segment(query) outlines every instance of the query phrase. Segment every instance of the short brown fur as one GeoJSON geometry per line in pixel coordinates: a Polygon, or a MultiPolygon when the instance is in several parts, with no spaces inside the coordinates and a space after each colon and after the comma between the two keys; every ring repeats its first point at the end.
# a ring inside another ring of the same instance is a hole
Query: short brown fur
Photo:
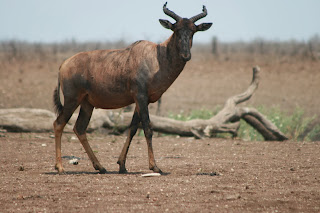
{"type": "Polygon", "coordinates": [[[190,19],[181,18],[171,11],[167,9],[165,4],[163,9],[166,14],[174,18],[177,22],[173,24],[165,20],[160,20],[161,25],[174,31],[171,37],[161,44],[157,44],[147,41],[139,41],[134,43],[126,49],[110,50],[98,50],[87,52],[82,52],[75,55],[68,59],[61,65],[58,80],[58,85],[54,93],[54,100],[58,115],[54,123],[54,127],[56,147],[56,164],[55,166],[59,173],[64,173],[61,158],[61,138],[62,132],[66,124],[77,107],[81,106],[78,118],[74,127],[74,131],[85,149],[94,167],[102,173],[106,172],[95,156],[88,142],[85,131],[89,122],[94,108],[112,109],[119,108],[135,103],[136,107],[134,112],[127,139],[119,158],[118,163],[120,167],[119,172],[123,173],[127,172],[125,164],[127,154],[131,141],[137,130],[139,124],[141,121],[147,141],[149,160],[149,168],[155,172],[162,172],[155,164],[152,146],[152,130],[150,124],[148,109],[148,104],[156,102],[180,74],[186,63],[191,57],[190,51],[192,44],[193,34],[198,31],[203,31],[211,28],[211,23],[205,23],[197,26],[193,23],[206,15],[206,10],[204,6],[203,13],[190,19]],[[59,95],[60,85],[64,96],[64,106],[61,104],[59,95]]]}

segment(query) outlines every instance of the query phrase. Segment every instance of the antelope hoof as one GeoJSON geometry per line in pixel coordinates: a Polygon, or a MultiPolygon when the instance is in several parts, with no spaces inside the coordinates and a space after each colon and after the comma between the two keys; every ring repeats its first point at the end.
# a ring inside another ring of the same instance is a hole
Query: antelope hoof
{"type": "Polygon", "coordinates": [[[95,170],[100,170],[98,171],[104,170],[106,169],[99,164],[93,163],[92,163],[95,170]]]}
{"type": "Polygon", "coordinates": [[[65,174],[65,172],[62,166],[61,165],[57,165],[56,163],[55,168],[58,172],[59,175],[65,174]]]}
{"type": "Polygon", "coordinates": [[[156,173],[161,173],[159,174],[164,173],[156,166],[155,166],[150,170],[152,170],[156,173]]]}
{"type": "Polygon", "coordinates": [[[95,170],[99,170],[99,174],[106,174],[107,172],[107,170],[99,164],[97,164],[93,163],[93,166],[95,170]]]}
{"type": "Polygon", "coordinates": [[[119,174],[124,174],[128,173],[125,167],[120,167],[119,172],[119,174]]]}
{"type": "Polygon", "coordinates": [[[99,174],[106,174],[107,172],[107,170],[106,169],[102,167],[103,168],[99,169],[99,174]]]}
{"type": "Polygon", "coordinates": [[[119,164],[119,174],[124,174],[128,173],[125,166],[125,163],[121,163],[120,159],[119,161],[118,159],[117,164],[119,164]]]}

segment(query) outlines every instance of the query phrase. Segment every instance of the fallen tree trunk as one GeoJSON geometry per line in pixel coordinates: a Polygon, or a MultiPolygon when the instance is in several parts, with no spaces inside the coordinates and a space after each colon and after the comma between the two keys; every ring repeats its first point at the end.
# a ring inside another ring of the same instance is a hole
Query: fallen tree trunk
{"type": "MultiPolygon", "coordinates": [[[[277,127],[262,114],[253,108],[243,107],[237,105],[248,100],[249,100],[258,87],[260,76],[260,69],[254,66],[252,81],[246,91],[242,93],[229,98],[226,102],[223,109],[219,113],[207,120],[196,119],[188,121],[180,121],[150,114],[153,130],[164,133],[176,134],[182,136],[193,136],[197,138],[213,137],[218,133],[229,133],[236,137],[240,124],[240,119],[244,120],[261,134],[265,140],[273,140],[282,141],[288,139],[277,127]]],[[[17,109],[0,109],[0,129],[3,128],[9,131],[20,132],[45,132],[52,131],[52,124],[56,117],[53,113],[47,110],[37,109],[28,109],[21,108],[17,109]]],[[[105,129],[115,134],[122,134],[128,127],[132,118],[132,112],[128,112],[122,113],[104,110],[94,110],[87,132],[93,131],[99,129],[105,129]]],[[[65,131],[71,132],[77,117],[77,114],[73,115],[65,129],[65,131]]]]}
{"type": "MultiPolygon", "coordinates": [[[[253,108],[244,107],[240,107],[237,105],[248,100],[249,100],[258,87],[260,78],[260,71],[259,67],[253,67],[253,76],[252,81],[246,91],[242,93],[229,98],[226,102],[223,109],[209,120],[196,119],[188,121],[180,121],[168,118],[150,115],[150,119],[152,123],[153,130],[164,133],[176,134],[182,136],[195,136],[196,138],[213,137],[218,133],[229,133],[236,137],[240,124],[240,119],[244,120],[259,132],[263,136],[265,140],[273,140],[282,141],[288,139],[277,127],[262,114],[253,108]]],[[[122,113],[122,119],[117,121],[110,119],[110,123],[106,122],[103,126],[110,128],[118,129],[120,131],[128,126],[133,113],[122,113]]]]}
{"type": "Polygon", "coordinates": [[[0,109],[0,129],[2,128],[8,131],[13,132],[44,132],[52,130],[52,124],[55,118],[55,114],[47,110],[40,109],[18,108],[14,108],[10,109],[0,109]]]}

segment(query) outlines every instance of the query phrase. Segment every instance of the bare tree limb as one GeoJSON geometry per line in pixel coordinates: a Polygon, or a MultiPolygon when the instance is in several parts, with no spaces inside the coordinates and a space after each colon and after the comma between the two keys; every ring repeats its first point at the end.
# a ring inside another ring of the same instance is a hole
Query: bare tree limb
{"type": "MultiPolygon", "coordinates": [[[[260,69],[254,66],[252,81],[248,88],[242,93],[228,98],[222,110],[208,120],[196,119],[188,121],[180,121],[150,114],[150,118],[153,130],[164,133],[176,134],[183,136],[193,136],[197,138],[215,137],[217,133],[230,133],[233,137],[237,136],[238,130],[240,126],[240,120],[243,119],[263,136],[265,140],[273,140],[282,141],[288,139],[276,126],[261,113],[254,108],[242,107],[238,107],[238,104],[246,101],[250,99],[258,87],[260,78],[260,69]]],[[[10,131],[41,132],[52,130],[52,123],[55,117],[53,113],[49,111],[36,109],[0,109],[0,128],[4,128],[10,131]]],[[[128,112],[122,113],[97,109],[93,112],[89,126],[87,131],[92,131],[101,128],[115,134],[122,134],[128,127],[132,118],[132,112],[128,112]]],[[[72,131],[72,127],[77,119],[77,115],[73,115],[67,126],[66,131],[72,131]]],[[[309,133],[316,122],[312,122],[302,136],[303,137],[309,133]]]]}
{"type": "MultiPolygon", "coordinates": [[[[180,121],[168,118],[161,117],[154,115],[150,115],[153,130],[164,133],[177,134],[183,136],[193,136],[197,138],[213,137],[218,133],[229,133],[236,137],[240,124],[240,119],[244,119],[247,123],[257,130],[263,136],[265,140],[275,140],[282,141],[288,139],[277,127],[262,114],[253,108],[239,107],[237,105],[250,99],[258,87],[260,79],[260,67],[254,67],[252,80],[246,91],[240,94],[230,97],[226,102],[223,109],[214,116],[208,120],[196,119],[188,121],[180,121]]],[[[123,113],[124,118],[132,116],[132,113],[123,113]]],[[[124,119],[128,122],[129,119],[124,119]]],[[[123,126],[122,124],[117,126],[123,126]]]]}

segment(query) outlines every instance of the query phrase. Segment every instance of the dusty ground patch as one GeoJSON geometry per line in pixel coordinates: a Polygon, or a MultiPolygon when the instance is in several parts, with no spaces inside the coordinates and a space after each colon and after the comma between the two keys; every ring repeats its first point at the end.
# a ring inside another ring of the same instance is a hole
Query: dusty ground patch
{"type": "Polygon", "coordinates": [[[129,174],[123,175],[117,174],[118,168],[116,162],[124,141],[124,137],[93,134],[89,136],[90,142],[98,157],[109,173],[101,175],[96,173],[80,143],[73,138],[74,134],[65,134],[63,141],[63,156],[80,156],[79,165],[68,164],[68,159],[64,159],[64,165],[67,171],[67,175],[58,175],[53,168],[54,162],[54,141],[49,134],[19,134],[7,133],[0,140],[1,165],[0,170],[0,200],[1,212],[153,212],[277,212],[320,212],[320,169],[319,142],[307,143],[289,141],[285,142],[250,142],[235,140],[215,139],[195,140],[191,138],[159,137],[154,139],[154,148],[159,167],[166,173],[159,177],[142,178],[141,175],[149,172],[147,162],[147,151],[144,137],[135,137],[128,155],[127,166],[129,174]]]}
{"type": "MultiPolygon", "coordinates": [[[[166,173],[160,177],[144,178],[140,176],[149,172],[147,162],[147,148],[144,137],[135,137],[127,161],[128,174],[119,176],[116,162],[124,141],[124,137],[93,134],[89,136],[91,146],[109,173],[104,175],[97,174],[91,165],[86,154],[78,141],[73,139],[74,134],[65,134],[63,141],[63,156],[76,156],[81,158],[78,165],[68,164],[68,159],[63,160],[68,175],[58,175],[54,169],[54,139],[50,138],[50,134],[0,133],[0,144],[0,212],[182,212],[320,212],[320,167],[319,142],[252,142],[224,139],[214,139],[196,140],[188,138],[162,137],[154,138],[154,151],[160,168],[166,173]]],[[[268,108],[278,106],[284,111],[291,111],[298,106],[304,109],[307,116],[319,115],[320,61],[268,55],[233,58],[221,56],[217,58],[205,52],[195,52],[192,59],[178,78],[163,96],[162,114],[166,116],[170,111],[175,113],[203,108],[211,110],[224,103],[228,97],[235,95],[246,89],[251,80],[253,66],[257,65],[261,67],[261,83],[257,92],[246,104],[256,106],[262,105],[268,108]]],[[[53,57],[48,51],[45,56],[38,58],[31,55],[23,59],[7,57],[7,53],[2,53],[0,63],[0,108],[12,108],[19,107],[40,108],[52,110],[52,93],[57,83],[58,69],[64,58],[70,57],[73,53],[53,57]]],[[[155,105],[150,105],[151,113],[155,112],[155,105]]]]}

